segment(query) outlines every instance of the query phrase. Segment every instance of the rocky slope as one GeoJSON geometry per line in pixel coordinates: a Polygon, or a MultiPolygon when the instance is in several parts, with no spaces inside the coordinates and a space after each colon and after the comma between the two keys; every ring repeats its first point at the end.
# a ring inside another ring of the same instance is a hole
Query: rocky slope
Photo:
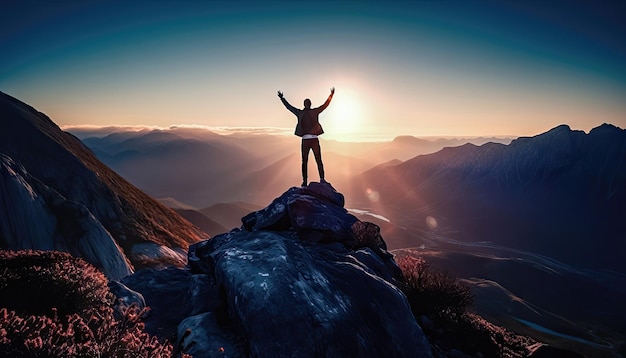
{"type": "Polygon", "coordinates": [[[34,248],[48,250],[66,251],[93,264],[110,277],[116,279],[126,276],[132,272],[132,265],[127,260],[121,249],[111,235],[89,211],[83,204],[66,200],[57,192],[32,176],[21,166],[5,155],[0,155],[0,193],[2,193],[2,211],[0,211],[0,233],[2,247],[14,250],[34,248]]]}
{"type": "Polygon", "coordinates": [[[412,314],[406,298],[394,283],[401,275],[393,258],[387,251],[380,235],[359,229],[363,224],[345,210],[343,196],[327,184],[312,183],[307,187],[292,187],[267,207],[244,217],[242,227],[191,246],[189,250],[189,263],[186,269],[169,268],[165,270],[143,269],[114,284],[117,296],[128,301],[143,301],[152,309],[146,320],[146,330],[168,337],[176,337],[181,350],[196,357],[237,356],[300,357],[334,356],[341,357],[357,356],[432,357],[428,342],[412,314]]]}
{"type": "Polygon", "coordinates": [[[0,249],[57,249],[79,254],[109,275],[116,278],[132,269],[125,258],[134,266],[170,264],[184,265],[185,259],[184,253],[189,244],[208,238],[206,234],[169,209],[158,203],[130,184],[99,161],[92,152],[73,136],[60,130],[48,117],[16,99],[0,92],[0,153],[2,157],[0,204],[2,219],[0,226],[0,249]]]}

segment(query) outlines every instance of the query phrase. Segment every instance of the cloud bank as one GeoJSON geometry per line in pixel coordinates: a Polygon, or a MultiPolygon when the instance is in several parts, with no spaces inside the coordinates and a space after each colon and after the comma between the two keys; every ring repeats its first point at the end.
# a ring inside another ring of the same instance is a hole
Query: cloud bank
{"type": "Polygon", "coordinates": [[[150,125],[111,125],[107,126],[87,125],[70,125],[62,126],[61,129],[74,135],[82,139],[89,137],[103,137],[116,132],[147,132],[156,130],[159,131],[172,131],[190,129],[210,132],[215,134],[222,135],[292,135],[293,128],[267,127],[241,127],[219,126],[207,126],[191,124],[177,124],[165,127],[150,125]]]}

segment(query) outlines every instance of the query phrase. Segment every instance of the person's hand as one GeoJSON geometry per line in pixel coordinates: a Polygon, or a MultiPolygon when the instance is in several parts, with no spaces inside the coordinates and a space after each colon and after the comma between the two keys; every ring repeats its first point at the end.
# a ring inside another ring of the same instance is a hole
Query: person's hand
{"type": "Polygon", "coordinates": [[[283,94],[282,91],[279,90],[278,93],[278,97],[282,99],[283,98],[283,94]]]}
{"type": "Polygon", "coordinates": [[[335,88],[333,87],[331,87],[330,92],[331,90],[331,95],[333,95],[335,91],[335,88]]]}

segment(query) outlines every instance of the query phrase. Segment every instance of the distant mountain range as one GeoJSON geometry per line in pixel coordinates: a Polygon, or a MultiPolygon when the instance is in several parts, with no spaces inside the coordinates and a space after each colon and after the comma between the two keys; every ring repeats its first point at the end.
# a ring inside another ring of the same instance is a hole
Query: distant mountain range
{"type": "MultiPolygon", "coordinates": [[[[605,124],[586,133],[572,130],[564,124],[538,136],[517,139],[508,145],[490,143],[480,146],[468,144],[417,157],[402,163],[375,168],[355,178],[353,190],[347,197],[351,206],[370,210],[385,215],[395,226],[423,231],[423,237],[441,236],[465,242],[486,242],[546,255],[577,266],[626,272],[626,184],[626,131],[611,125],[605,124]]],[[[422,239],[415,239],[410,245],[405,241],[402,246],[416,246],[429,243],[422,239]]]]}
{"type": "MultiPolygon", "coordinates": [[[[606,124],[587,134],[562,126],[532,138],[520,138],[508,144],[489,142],[479,146],[458,140],[428,141],[412,137],[399,137],[391,143],[324,143],[324,155],[329,180],[347,194],[348,205],[392,218],[391,223],[379,223],[394,237],[389,240],[390,247],[411,247],[424,243],[414,229],[408,235],[406,228],[432,231],[426,219],[437,224],[436,233],[467,241],[488,241],[544,254],[573,263],[591,267],[620,268],[620,259],[617,254],[624,244],[614,236],[623,232],[624,212],[619,210],[623,192],[617,184],[623,179],[623,151],[618,128],[606,124]],[[440,147],[436,145],[465,144],[426,155],[417,155],[428,146],[433,151],[440,147]],[[597,235],[599,244],[586,251],[579,250],[589,242],[590,235],[597,235]],[[405,162],[393,158],[407,158],[411,153],[417,154],[405,162]],[[385,158],[374,156],[389,151],[385,158]],[[405,148],[393,153],[392,148],[405,148]]],[[[115,133],[107,137],[84,139],[106,160],[108,153],[130,146],[137,149],[135,155],[125,163],[110,161],[111,165],[122,171],[129,170],[127,177],[156,197],[171,196],[197,208],[233,200],[264,205],[284,187],[299,183],[299,154],[293,149],[298,143],[280,136],[243,136],[231,138],[200,130],[175,131],[168,132],[115,133]],[[150,161],[155,142],[146,139],[152,136],[161,138],[159,152],[177,152],[172,148],[185,147],[190,151],[150,161]],[[250,148],[267,148],[270,154],[247,163],[241,156],[254,156],[244,144],[250,144],[250,148]],[[204,154],[199,154],[197,141],[204,137],[212,147],[204,154]],[[221,162],[238,163],[235,171],[222,166],[221,162]],[[171,163],[186,163],[174,174],[167,169],[177,166],[171,163]],[[227,155],[216,156],[207,153],[218,149],[227,155]],[[190,163],[185,158],[200,158],[190,163]],[[152,170],[143,170],[151,162],[152,170]],[[212,179],[228,177],[228,181],[212,179]]],[[[311,159],[311,177],[315,180],[316,171],[311,159]]]]}
{"type": "MultiPolygon", "coordinates": [[[[301,183],[300,162],[300,138],[293,136],[251,134],[219,135],[203,128],[175,128],[164,130],[122,130],[113,127],[108,130],[76,128],[70,130],[81,138],[86,145],[107,165],[154,198],[169,197],[194,207],[205,207],[220,203],[236,201],[265,205],[281,192],[282,188],[301,183]]],[[[394,160],[406,160],[419,154],[432,153],[446,146],[457,145],[470,142],[480,144],[491,140],[504,143],[510,142],[510,138],[481,138],[461,139],[457,138],[429,140],[406,136],[387,142],[346,143],[322,140],[322,151],[328,180],[341,189],[350,185],[352,177],[377,165],[394,160]]],[[[309,164],[309,180],[318,180],[315,164],[311,153],[309,164]]]]}
{"type": "Polygon", "coordinates": [[[208,238],[207,234],[139,190],[98,160],[91,150],[75,137],[61,130],[48,117],[18,100],[0,92],[0,153],[2,158],[0,172],[2,185],[0,193],[0,249],[58,249],[83,257],[111,277],[122,277],[135,268],[165,264],[184,265],[186,258],[185,251],[190,244],[208,238]]]}
{"type": "MultiPolygon", "coordinates": [[[[345,143],[330,141],[322,143],[327,176],[334,186],[347,194],[348,207],[364,210],[387,217],[391,222],[380,222],[392,248],[419,246],[434,234],[462,241],[484,241],[547,255],[576,265],[624,271],[626,266],[618,253],[623,251],[626,216],[624,209],[625,155],[623,130],[607,124],[594,129],[588,134],[562,126],[537,136],[511,140],[504,138],[445,139],[429,140],[406,136],[384,143],[345,143]]],[[[235,201],[265,205],[285,187],[298,185],[300,181],[298,139],[276,135],[219,135],[203,129],[173,128],[169,130],[148,130],[136,132],[115,132],[105,136],[103,132],[79,131],[84,141],[105,163],[154,197],[170,197],[186,205],[197,208],[235,201]]],[[[309,164],[310,179],[316,181],[316,169],[312,157],[309,164]]]]}
{"type": "Polygon", "coordinates": [[[219,136],[207,131],[202,132],[203,138],[187,136],[183,138],[183,133],[154,130],[146,132],[136,132],[114,133],[102,138],[87,138],[83,140],[104,163],[147,193],[155,197],[172,197],[185,203],[200,207],[209,205],[214,198],[223,201],[228,199],[224,188],[231,181],[215,180],[215,178],[236,177],[240,171],[260,169],[263,161],[253,151],[225,141],[219,136]]]}

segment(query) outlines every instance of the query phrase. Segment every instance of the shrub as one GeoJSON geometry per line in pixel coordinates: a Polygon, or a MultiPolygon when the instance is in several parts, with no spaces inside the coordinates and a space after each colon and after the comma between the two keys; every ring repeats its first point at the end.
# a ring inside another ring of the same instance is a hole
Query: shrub
{"type": "Polygon", "coordinates": [[[49,315],[52,308],[56,309],[57,313],[63,316],[73,313],[78,313],[84,316],[88,315],[90,310],[97,306],[110,305],[113,301],[113,297],[107,286],[108,279],[95,268],[81,259],[76,259],[66,253],[51,251],[0,251],[0,307],[8,307],[17,312],[36,315],[49,315]]]}
{"type": "Polygon", "coordinates": [[[425,316],[430,323],[422,326],[435,352],[458,350],[468,354],[480,354],[490,357],[524,357],[528,355],[527,348],[533,341],[526,337],[516,335],[502,328],[492,324],[475,314],[466,311],[473,301],[473,296],[468,286],[459,282],[452,276],[446,273],[433,271],[427,261],[422,258],[407,255],[398,260],[398,264],[403,274],[403,281],[400,287],[407,297],[415,318],[421,321],[425,316]]]}
{"type": "Polygon", "coordinates": [[[87,263],[66,253],[50,251],[22,251],[16,252],[0,251],[0,318],[0,356],[25,357],[172,357],[172,348],[170,344],[160,342],[143,331],[144,326],[140,318],[145,312],[134,306],[122,308],[121,319],[115,320],[112,305],[114,297],[107,287],[107,279],[103,274],[87,263]]]}
{"type": "Polygon", "coordinates": [[[376,251],[380,249],[387,249],[386,245],[380,234],[380,227],[370,222],[366,222],[356,221],[352,226],[352,230],[355,243],[355,248],[367,247],[371,248],[376,251]]]}
{"type": "Polygon", "coordinates": [[[405,256],[398,260],[398,265],[402,271],[403,275],[403,281],[400,287],[407,297],[415,316],[428,315],[443,311],[460,312],[464,312],[468,306],[472,304],[473,300],[473,296],[468,286],[457,281],[457,279],[447,273],[430,270],[430,266],[423,258],[410,256],[405,256]]]}
{"type": "Polygon", "coordinates": [[[477,354],[479,351],[483,356],[490,357],[525,357],[529,354],[528,347],[535,342],[531,339],[527,337],[514,334],[501,327],[495,325],[475,314],[467,312],[462,313],[440,312],[434,319],[439,327],[444,327],[443,332],[445,339],[438,337],[434,339],[440,347],[448,350],[453,349],[457,349],[469,354],[477,354]]]}

